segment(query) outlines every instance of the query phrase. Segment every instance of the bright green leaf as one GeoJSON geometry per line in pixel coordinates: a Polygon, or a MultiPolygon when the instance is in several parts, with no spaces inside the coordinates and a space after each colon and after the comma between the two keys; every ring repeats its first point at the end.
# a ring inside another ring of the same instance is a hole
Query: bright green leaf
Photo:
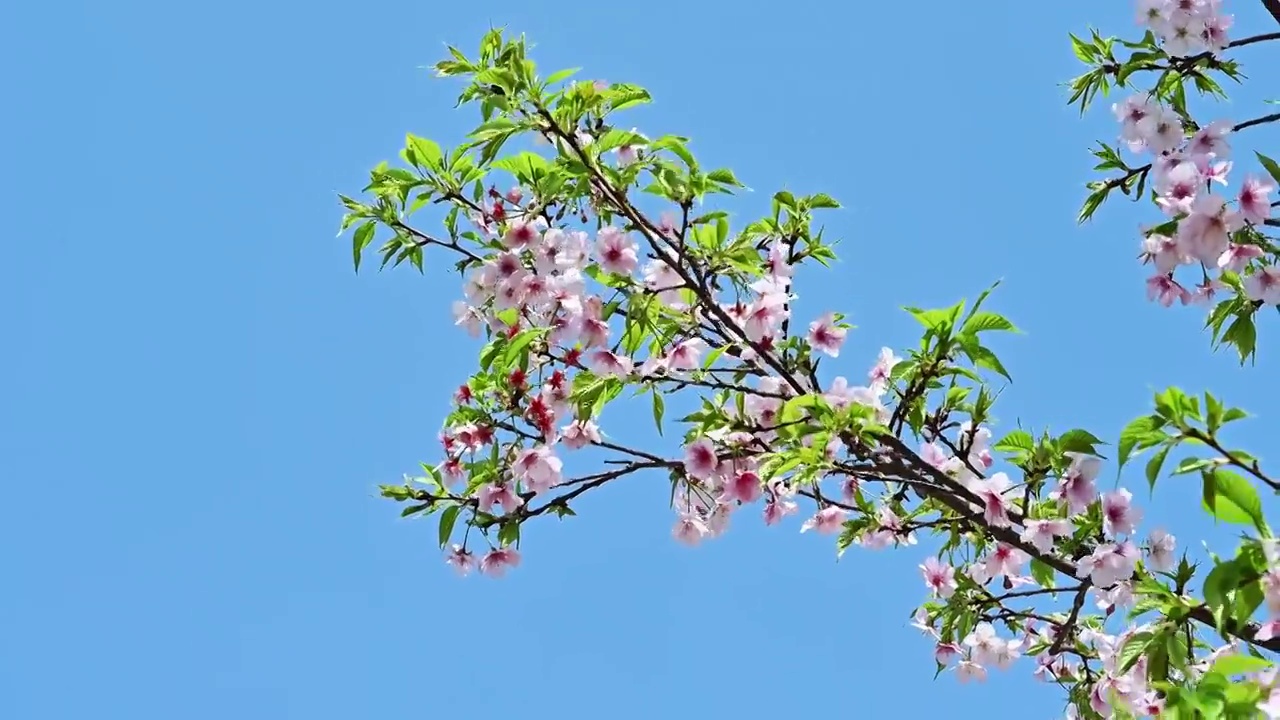
{"type": "Polygon", "coordinates": [[[448,543],[455,525],[457,517],[460,511],[460,506],[453,505],[446,508],[441,514],[439,528],[439,544],[441,548],[445,547],[448,543]]]}
{"type": "Polygon", "coordinates": [[[353,258],[355,270],[358,273],[363,252],[374,238],[375,222],[371,220],[364,223],[358,227],[354,234],[353,241],[353,258]]]}

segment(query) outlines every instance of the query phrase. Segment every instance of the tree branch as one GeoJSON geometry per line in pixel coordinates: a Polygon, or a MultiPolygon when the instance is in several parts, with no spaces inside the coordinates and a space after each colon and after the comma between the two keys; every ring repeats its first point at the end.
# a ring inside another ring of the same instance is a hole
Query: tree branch
{"type": "MultiPolygon", "coordinates": [[[[1234,133],[1250,127],[1262,124],[1273,122],[1280,120],[1280,112],[1268,115],[1242,122],[1236,125],[1231,129],[1234,133]]],[[[1280,0],[1274,0],[1279,4],[1280,0]]]]}
{"type": "MultiPolygon", "coordinates": [[[[1227,45],[1228,48],[1233,48],[1245,46],[1256,43],[1272,40],[1280,40],[1280,32],[1274,32],[1252,36],[1233,41],[1227,45]]],[[[1280,5],[1280,0],[1277,0],[1277,4],[1280,5]]]]}
{"type": "Polygon", "coordinates": [[[1265,9],[1270,13],[1277,23],[1280,23],[1280,0],[1262,0],[1262,3],[1265,9]]]}

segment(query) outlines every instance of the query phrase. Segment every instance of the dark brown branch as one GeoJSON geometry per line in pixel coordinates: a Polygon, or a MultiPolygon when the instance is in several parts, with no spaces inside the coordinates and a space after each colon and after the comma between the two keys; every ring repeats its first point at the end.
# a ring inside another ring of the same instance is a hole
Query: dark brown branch
{"type": "MultiPolygon", "coordinates": [[[[1273,122],[1280,120],[1280,113],[1276,113],[1264,116],[1239,123],[1232,128],[1233,132],[1237,132],[1250,127],[1262,124],[1273,122]]],[[[1280,2],[1280,0],[1275,1],[1280,2]]]]}
{"type": "Polygon", "coordinates": [[[416,239],[416,244],[420,247],[435,245],[455,251],[478,263],[483,263],[483,259],[454,241],[444,241],[426,234],[403,223],[396,222],[389,225],[393,228],[403,231],[416,239]]]}
{"type": "Polygon", "coordinates": [[[1280,0],[1261,0],[1264,7],[1271,15],[1276,22],[1280,24],[1280,0]]]}
{"type": "Polygon", "coordinates": [[[1280,32],[1274,32],[1244,38],[1230,42],[1227,47],[1232,48],[1241,47],[1260,42],[1272,40],[1280,40],[1280,32]]]}

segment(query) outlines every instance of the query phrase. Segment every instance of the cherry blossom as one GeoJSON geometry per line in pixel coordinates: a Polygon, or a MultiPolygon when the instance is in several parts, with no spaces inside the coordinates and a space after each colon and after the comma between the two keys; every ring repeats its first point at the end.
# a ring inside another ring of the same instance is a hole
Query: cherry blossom
{"type": "Polygon", "coordinates": [[[1151,532],[1148,541],[1147,567],[1154,571],[1161,572],[1167,572],[1173,569],[1175,562],[1173,554],[1176,546],[1176,538],[1162,529],[1158,528],[1151,532]]]}
{"type": "Polygon", "coordinates": [[[1069,521],[1062,519],[1053,519],[1037,520],[1033,519],[1026,521],[1024,529],[1021,535],[1022,540],[1029,543],[1042,552],[1052,552],[1056,538],[1069,536],[1073,530],[1069,521]]]}
{"type": "Polygon", "coordinates": [[[1131,505],[1132,495],[1128,490],[1122,488],[1115,491],[1104,494],[1102,498],[1102,510],[1104,522],[1104,529],[1108,534],[1115,535],[1132,533],[1142,516],[1141,510],[1131,505]]]}
{"type": "Polygon", "coordinates": [[[638,244],[620,229],[608,225],[598,232],[596,246],[596,254],[601,266],[605,271],[621,275],[629,275],[636,270],[638,263],[638,244]]]}
{"type": "Polygon", "coordinates": [[[512,547],[494,548],[484,555],[479,564],[479,568],[481,573],[497,578],[503,577],[506,571],[519,566],[521,559],[519,552],[512,547]]]}
{"type": "Polygon", "coordinates": [[[839,351],[846,337],[847,330],[839,326],[834,313],[829,313],[809,324],[808,341],[813,349],[834,358],[839,356],[839,351]]]}
{"type": "Polygon", "coordinates": [[[475,568],[476,562],[473,555],[464,546],[457,544],[453,544],[446,556],[446,562],[455,569],[460,576],[466,576],[475,568]]]}
{"type": "Polygon", "coordinates": [[[995,527],[1009,527],[1012,523],[1008,515],[1011,506],[1011,498],[1008,494],[1012,487],[1012,483],[1004,472],[997,472],[989,478],[977,482],[976,492],[983,504],[984,520],[995,527]]]}
{"type": "Polygon", "coordinates": [[[920,567],[926,584],[935,596],[947,599],[953,595],[958,586],[953,569],[950,565],[941,562],[938,558],[931,556],[920,567]]]}
{"type": "Polygon", "coordinates": [[[715,447],[710,439],[703,437],[685,447],[684,467],[690,476],[702,480],[710,479],[718,470],[719,463],[715,447]]]}
{"type": "Polygon", "coordinates": [[[1073,515],[1085,512],[1098,497],[1096,487],[1094,482],[1101,468],[1101,459],[1079,453],[1067,453],[1072,460],[1071,464],[1062,476],[1057,490],[1050,495],[1054,499],[1065,499],[1069,512],[1073,515]]]}
{"type": "Polygon", "coordinates": [[[818,511],[815,515],[804,522],[801,528],[801,533],[813,530],[822,534],[832,534],[840,531],[848,514],[845,510],[836,506],[828,506],[818,511]]]}

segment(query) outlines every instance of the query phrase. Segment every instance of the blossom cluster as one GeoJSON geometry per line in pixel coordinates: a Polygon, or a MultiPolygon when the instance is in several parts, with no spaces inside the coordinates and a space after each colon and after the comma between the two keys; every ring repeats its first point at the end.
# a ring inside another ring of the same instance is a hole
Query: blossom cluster
{"type": "Polygon", "coordinates": [[[1170,56],[1185,57],[1201,52],[1217,53],[1228,48],[1227,32],[1233,25],[1233,16],[1223,13],[1221,0],[1137,0],[1137,20],[1155,33],[1170,56]]]}
{"type": "MultiPolygon", "coordinates": [[[[1264,174],[1249,174],[1228,197],[1228,173],[1233,169],[1231,137],[1236,128],[1226,120],[1216,120],[1187,134],[1190,119],[1148,94],[1135,95],[1113,105],[1113,111],[1121,126],[1121,140],[1131,152],[1152,155],[1151,164],[1132,173],[1150,173],[1157,204],[1169,220],[1143,232],[1142,257],[1155,271],[1147,282],[1148,297],[1164,305],[1213,302],[1225,286],[1214,274],[1224,270],[1243,276],[1243,290],[1248,299],[1270,305],[1280,304],[1280,269],[1264,262],[1264,250],[1248,230],[1262,225],[1272,216],[1271,193],[1277,189],[1273,179],[1264,174]],[[1175,270],[1185,265],[1201,269],[1196,280],[1177,280],[1175,270]]],[[[1188,57],[1201,52],[1215,55],[1228,47],[1227,32],[1234,18],[1223,12],[1221,0],[1138,0],[1138,21],[1153,32],[1170,58],[1188,57]]]]}
{"type": "Polygon", "coordinates": [[[1166,306],[1175,303],[1212,302],[1224,286],[1207,272],[1227,270],[1241,275],[1248,298],[1268,304],[1280,304],[1280,269],[1257,262],[1265,256],[1262,246],[1244,241],[1243,229],[1261,224],[1272,215],[1270,194],[1277,188],[1268,176],[1248,175],[1230,200],[1220,192],[1214,192],[1214,186],[1226,187],[1228,174],[1232,168],[1230,137],[1233,126],[1223,119],[1204,126],[1187,138],[1180,116],[1147,96],[1132,96],[1112,107],[1122,126],[1121,137],[1131,151],[1154,155],[1150,169],[1158,205],[1173,222],[1173,232],[1148,231],[1143,242],[1143,260],[1153,265],[1155,273],[1147,282],[1148,296],[1166,306]],[[1204,269],[1200,282],[1190,289],[1174,277],[1180,266],[1194,266],[1204,269]]]}

